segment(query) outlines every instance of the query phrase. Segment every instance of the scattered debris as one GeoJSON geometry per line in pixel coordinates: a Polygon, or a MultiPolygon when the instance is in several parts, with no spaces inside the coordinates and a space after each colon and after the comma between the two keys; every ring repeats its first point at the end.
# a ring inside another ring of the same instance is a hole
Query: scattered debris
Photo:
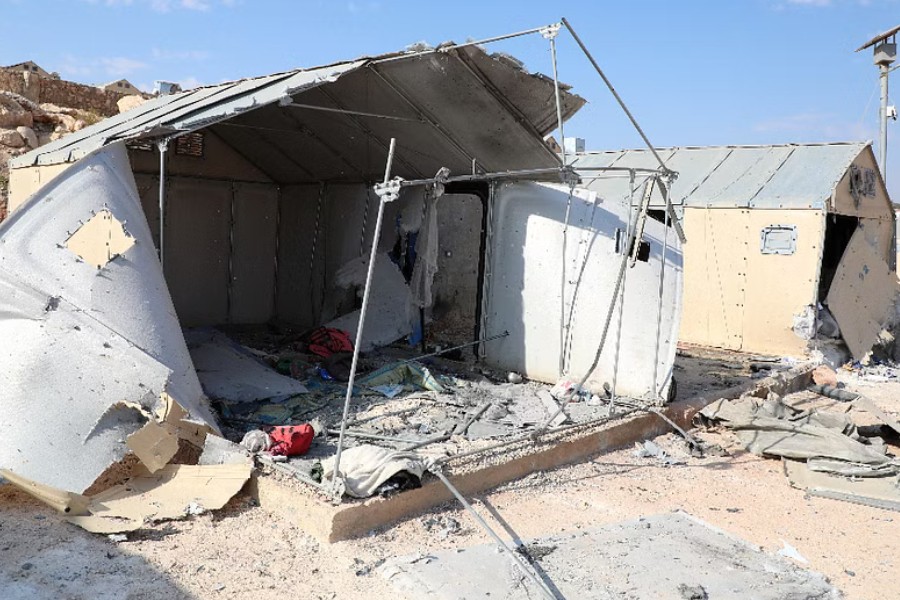
{"type": "Polygon", "coordinates": [[[709,597],[705,589],[702,585],[695,585],[679,584],[678,591],[684,600],[708,600],[709,597]]]}
{"type": "Polygon", "coordinates": [[[792,559],[804,564],[808,564],[809,561],[799,553],[799,552],[796,548],[789,544],[784,540],[780,540],[783,545],[783,547],[776,553],[780,556],[792,559]]]}
{"type": "Polygon", "coordinates": [[[654,442],[650,440],[647,440],[642,443],[636,443],[635,446],[634,456],[641,458],[656,458],[658,462],[664,465],[669,466],[681,465],[686,464],[684,460],[674,458],[654,442]]]}
{"type": "Polygon", "coordinates": [[[448,516],[438,515],[423,518],[421,522],[426,531],[437,533],[438,539],[442,540],[448,538],[449,536],[458,534],[461,530],[461,526],[458,520],[448,516]]]}

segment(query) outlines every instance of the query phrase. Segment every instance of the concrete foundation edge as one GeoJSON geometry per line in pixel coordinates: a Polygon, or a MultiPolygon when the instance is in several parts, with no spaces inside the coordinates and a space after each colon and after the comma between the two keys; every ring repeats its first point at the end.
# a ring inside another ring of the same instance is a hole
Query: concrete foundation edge
{"type": "MultiPolygon", "coordinates": [[[[311,494],[292,489],[274,478],[255,473],[247,489],[263,509],[286,518],[315,538],[329,543],[361,537],[372,531],[421,513],[441,504],[454,501],[452,495],[439,481],[430,480],[419,489],[408,491],[386,499],[378,498],[336,506],[311,494]]],[[[477,494],[533,473],[577,462],[666,433],[671,428],[654,414],[638,414],[590,430],[579,436],[510,460],[459,475],[448,474],[450,480],[465,495],[477,494]]],[[[746,393],[763,398],[770,392],[783,395],[806,388],[811,382],[812,365],[803,365],[777,375],[747,384],[673,403],[666,408],[665,415],[684,428],[688,427],[694,415],[712,401],[722,398],[736,398],[746,393]]]]}

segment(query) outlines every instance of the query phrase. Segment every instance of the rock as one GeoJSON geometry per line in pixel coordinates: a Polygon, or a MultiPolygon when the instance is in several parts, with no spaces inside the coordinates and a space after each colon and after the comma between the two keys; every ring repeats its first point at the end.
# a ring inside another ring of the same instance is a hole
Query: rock
{"type": "Polygon", "coordinates": [[[19,148],[25,145],[25,141],[20,133],[15,129],[0,129],[0,145],[15,148],[19,148]]]}
{"type": "Polygon", "coordinates": [[[20,126],[15,129],[21,136],[29,147],[33,149],[39,146],[38,138],[35,132],[31,127],[20,126]]]}
{"type": "Polygon", "coordinates": [[[518,384],[523,382],[523,376],[516,372],[509,372],[507,376],[508,382],[514,384],[518,384]]]}
{"type": "Polygon", "coordinates": [[[77,131],[76,124],[78,120],[70,115],[59,113],[55,115],[55,120],[58,124],[56,130],[65,133],[77,131]]]}
{"type": "Polygon", "coordinates": [[[146,101],[146,99],[139,95],[130,95],[120,98],[117,102],[117,106],[120,113],[122,113],[132,109],[138,106],[146,101]]]}
{"type": "Polygon", "coordinates": [[[836,373],[833,369],[825,365],[822,365],[813,370],[812,377],[815,384],[820,385],[827,385],[836,387],[838,383],[836,373]]]}
{"type": "Polygon", "coordinates": [[[31,113],[23,108],[22,105],[8,95],[0,94],[0,127],[9,128],[14,128],[20,126],[32,127],[33,123],[33,118],[31,113]]]}

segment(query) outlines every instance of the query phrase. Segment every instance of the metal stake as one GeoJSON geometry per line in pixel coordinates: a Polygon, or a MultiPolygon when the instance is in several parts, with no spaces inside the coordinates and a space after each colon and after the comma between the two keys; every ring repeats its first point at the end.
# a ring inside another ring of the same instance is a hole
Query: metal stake
{"type": "MultiPolygon", "coordinates": [[[[357,368],[361,342],[363,338],[363,334],[371,287],[375,261],[377,256],[385,205],[389,201],[393,201],[389,194],[383,195],[379,194],[380,200],[375,226],[361,308],[359,318],[346,394],[342,415],[340,431],[332,476],[332,491],[335,495],[335,501],[340,500],[337,494],[339,489],[338,480],[340,473],[339,469],[347,426],[347,422],[357,368]]],[[[389,182],[396,145],[396,138],[391,138],[388,153],[386,168],[383,182],[386,187],[389,182]]]]}
{"type": "Polygon", "coordinates": [[[880,114],[879,125],[880,129],[879,133],[880,147],[879,149],[882,178],[886,183],[887,169],[887,121],[889,77],[889,63],[883,63],[879,65],[880,67],[880,86],[881,90],[880,101],[880,114]]]}
{"type": "Polygon", "coordinates": [[[164,272],[165,270],[164,253],[165,206],[166,200],[166,173],[165,169],[166,163],[166,152],[168,148],[169,139],[165,138],[157,142],[160,160],[159,165],[159,243],[158,251],[159,259],[164,272]]]}

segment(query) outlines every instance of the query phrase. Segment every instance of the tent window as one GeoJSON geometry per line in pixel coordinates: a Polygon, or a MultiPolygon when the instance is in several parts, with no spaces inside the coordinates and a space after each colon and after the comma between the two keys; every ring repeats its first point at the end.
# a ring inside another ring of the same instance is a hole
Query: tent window
{"type": "Polygon", "coordinates": [[[761,233],[760,250],[762,254],[793,255],[796,251],[797,234],[795,225],[771,225],[762,229],[761,233]]]}
{"type": "MultiPolygon", "coordinates": [[[[645,241],[640,241],[637,254],[637,260],[648,263],[650,255],[650,243],[645,241]]],[[[615,244],[616,242],[616,251],[619,255],[624,253],[624,246],[627,240],[624,229],[616,229],[615,244]]],[[[635,239],[628,251],[630,255],[634,249],[634,245],[637,241],[635,239]]]]}
{"type": "Polygon", "coordinates": [[[199,132],[194,132],[176,138],[176,142],[175,153],[178,155],[198,157],[202,157],[204,153],[204,134],[199,132]]]}
{"type": "Polygon", "coordinates": [[[129,150],[133,150],[147,152],[151,152],[153,149],[153,143],[147,140],[142,140],[140,139],[131,141],[126,144],[129,150]]]}

